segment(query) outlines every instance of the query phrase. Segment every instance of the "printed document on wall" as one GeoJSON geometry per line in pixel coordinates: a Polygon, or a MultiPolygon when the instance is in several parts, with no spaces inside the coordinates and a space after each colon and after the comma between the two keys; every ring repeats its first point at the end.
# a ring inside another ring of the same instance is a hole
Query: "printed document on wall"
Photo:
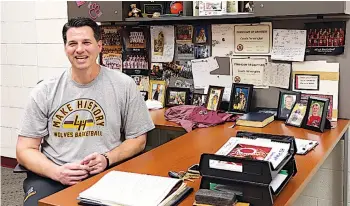
{"type": "Polygon", "coordinates": [[[290,80],[291,68],[291,64],[285,63],[273,63],[269,62],[268,64],[267,62],[265,69],[266,73],[265,74],[267,78],[267,85],[270,86],[282,88],[287,89],[289,88],[290,80]]]}
{"type": "Polygon", "coordinates": [[[256,87],[260,87],[264,85],[264,69],[266,65],[267,62],[267,58],[261,57],[262,58],[255,57],[257,58],[238,58],[234,57],[236,58],[231,58],[231,68],[233,81],[234,83],[251,84],[255,86],[256,87]]]}
{"type": "Polygon", "coordinates": [[[232,56],[234,53],[234,25],[232,24],[213,24],[212,27],[212,56],[220,56],[218,57],[232,56]]]}
{"type": "Polygon", "coordinates": [[[170,25],[172,26],[152,26],[150,27],[151,39],[151,48],[152,62],[172,62],[174,57],[174,48],[175,42],[174,37],[175,39],[174,32],[174,26],[170,25]]]}
{"type": "Polygon", "coordinates": [[[305,52],[306,44],[306,30],[296,30],[278,29],[274,29],[273,32],[273,47],[271,57],[272,60],[295,61],[304,61],[305,52]]]}

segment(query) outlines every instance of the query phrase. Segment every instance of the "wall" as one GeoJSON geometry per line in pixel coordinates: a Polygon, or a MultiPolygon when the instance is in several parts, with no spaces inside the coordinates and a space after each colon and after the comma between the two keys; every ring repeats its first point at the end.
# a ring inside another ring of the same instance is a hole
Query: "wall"
{"type": "Polygon", "coordinates": [[[43,2],[28,1],[24,2],[7,2],[1,1],[1,98],[1,156],[15,157],[15,147],[17,139],[17,131],[19,122],[30,91],[40,79],[43,79],[60,72],[67,67],[69,63],[64,53],[63,41],[61,35],[62,27],[67,20],[67,5],[65,1],[43,2]]]}
{"type": "MultiPolygon", "coordinates": [[[[60,2],[1,2],[1,81],[0,85],[1,89],[1,121],[0,125],[1,133],[1,156],[15,157],[15,146],[17,138],[17,130],[20,118],[29,93],[38,80],[43,79],[60,72],[69,65],[63,51],[63,45],[61,37],[61,30],[63,25],[67,19],[67,13],[66,2],[62,1],[60,2]]],[[[294,204],[296,206],[336,206],[341,205],[342,197],[342,170],[343,150],[343,142],[340,142],[306,187],[294,204]]],[[[347,81],[341,77],[341,81],[347,81]]],[[[341,111],[345,111],[345,105],[341,111]]],[[[347,39],[347,45],[349,45],[348,38],[347,39]]]]}

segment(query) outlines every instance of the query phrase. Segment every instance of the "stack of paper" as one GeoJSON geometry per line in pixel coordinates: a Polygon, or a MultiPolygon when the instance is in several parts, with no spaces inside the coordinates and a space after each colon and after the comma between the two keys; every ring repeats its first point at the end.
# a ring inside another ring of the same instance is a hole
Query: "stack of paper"
{"type": "Polygon", "coordinates": [[[170,201],[172,196],[184,188],[183,181],[179,179],[141,174],[117,171],[111,171],[99,180],[96,184],[79,194],[78,199],[86,203],[90,203],[102,205],[121,205],[136,206],[140,205],[149,206],[153,206],[166,203],[164,201],[170,201]]]}
{"type": "MultiPolygon", "coordinates": [[[[286,143],[275,142],[268,139],[251,139],[232,137],[215,153],[218,155],[223,155],[232,157],[252,159],[259,160],[270,161],[274,170],[278,165],[287,157],[290,146],[290,144],[286,143]]],[[[233,171],[239,172],[243,172],[242,164],[238,163],[229,163],[224,161],[210,160],[209,164],[211,169],[212,168],[233,171]]]]}
{"type": "Polygon", "coordinates": [[[151,110],[159,109],[163,108],[163,106],[161,102],[160,101],[152,100],[150,100],[150,99],[146,101],[147,108],[151,110]]]}

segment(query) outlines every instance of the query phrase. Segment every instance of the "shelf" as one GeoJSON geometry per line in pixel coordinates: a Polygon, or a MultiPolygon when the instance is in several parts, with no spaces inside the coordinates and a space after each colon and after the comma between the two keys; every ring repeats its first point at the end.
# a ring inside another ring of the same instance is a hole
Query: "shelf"
{"type": "Polygon", "coordinates": [[[204,20],[209,21],[232,21],[236,20],[240,21],[245,20],[255,20],[255,22],[258,18],[253,14],[247,13],[244,13],[240,14],[225,15],[207,16],[172,16],[166,17],[150,18],[146,17],[140,18],[133,18],[135,17],[129,18],[125,18],[124,22],[136,22],[142,24],[146,24],[153,23],[151,24],[158,23],[165,24],[169,23],[170,24],[174,22],[174,21],[178,22],[178,21],[182,22],[184,21],[189,22],[187,21],[199,22],[204,20]]]}

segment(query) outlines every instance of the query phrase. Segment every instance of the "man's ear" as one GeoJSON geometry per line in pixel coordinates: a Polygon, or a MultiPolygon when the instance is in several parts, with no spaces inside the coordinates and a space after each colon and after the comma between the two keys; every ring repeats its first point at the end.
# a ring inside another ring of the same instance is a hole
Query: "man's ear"
{"type": "Polygon", "coordinates": [[[100,40],[96,43],[98,43],[99,52],[103,51],[102,50],[102,40],[100,40]]]}

